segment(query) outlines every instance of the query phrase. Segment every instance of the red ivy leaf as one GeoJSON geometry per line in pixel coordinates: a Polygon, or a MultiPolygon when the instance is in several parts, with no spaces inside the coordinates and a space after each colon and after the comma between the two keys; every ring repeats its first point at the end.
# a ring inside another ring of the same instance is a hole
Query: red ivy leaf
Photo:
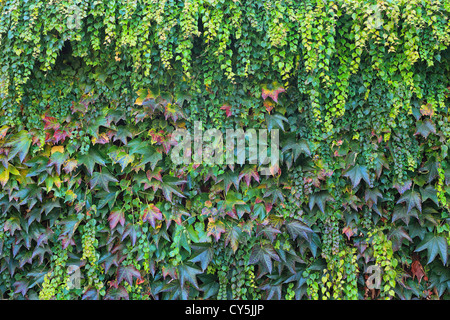
{"type": "Polygon", "coordinates": [[[124,226],[125,220],[124,212],[123,211],[119,209],[114,209],[116,210],[111,211],[110,215],[108,219],[110,226],[110,228],[111,230],[115,228],[118,223],[120,222],[121,225],[124,226]]]}
{"type": "Polygon", "coordinates": [[[413,275],[413,280],[416,276],[419,281],[419,283],[420,283],[423,277],[425,281],[428,281],[428,279],[423,268],[423,267],[417,259],[416,261],[412,262],[411,267],[411,271],[413,275]]]}
{"type": "Polygon", "coordinates": [[[162,175],[161,177],[162,168],[160,167],[158,167],[153,170],[154,171],[148,170],[146,173],[146,175],[149,181],[152,181],[150,180],[155,179],[161,182],[163,182],[162,179],[162,175]]]}
{"type": "Polygon", "coordinates": [[[60,124],[56,118],[47,116],[42,117],[45,124],[44,125],[44,130],[52,129],[55,130],[59,129],[60,125],[60,124]]]}
{"type": "Polygon", "coordinates": [[[147,221],[151,224],[154,229],[156,220],[161,220],[163,219],[161,211],[152,203],[150,204],[148,204],[148,205],[143,211],[142,219],[144,222],[147,221]]]}
{"type": "Polygon", "coordinates": [[[250,184],[252,176],[253,178],[253,179],[257,181],[259,184],[259,175],[255,167],[251,168],[252,167],[245,169],[239,174],[239,183],[240,181],[243,177],[248,187],[250,184]]]}
{"type": "Polygon", "coordinates": [[[265,202],[265,207],[267,214],[272,210],[273,204],[271,202],[267,202],[266,204],[265,202]]]}
{"type": "Polygon", "coordinates": [[[269,89],[265,86],[262,87],[262,97],[265,101],[267,97],[273,98],[271,99],[277,103],[278,103],[278,97],[279,93],[285,92],[285,89],[281,86],[276,87],[277,85],[278,84],[274,84],[275,89],[269,89]]]}
{"type": "Polygon", "coordinates": [[[349,226],[347,226],[343,228],[342,233],[346,235],[348,239],[349,241],[350,239],[355,233],[353,229],[349,226]]]}
{"type": "Polygon", "coordinates": [[[65,130],[64,130],[59,129],[55,131],[53,137],[56,143],[63,142],[68,136],[69,138],[71,134],[65,130]]]}
{"type": "Polygon", "coordinates": [[[224,105],[219,109],[224,110],[225,110],[227,118],[228,116],[229,118],[232,114],[231,110],[231,106],[227,104],[224,105]]]}

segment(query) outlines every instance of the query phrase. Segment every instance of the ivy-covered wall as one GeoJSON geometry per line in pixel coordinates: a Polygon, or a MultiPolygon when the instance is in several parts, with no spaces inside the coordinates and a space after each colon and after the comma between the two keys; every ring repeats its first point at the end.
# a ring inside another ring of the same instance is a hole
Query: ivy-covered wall
{"type": "Polygon", "coordinates": [[[424,0],[273,0],[157,0],[1,0],[0,5],[0,293],[3,299],[425,299],[449,299],[450,271],[448,267],[450,176],[448,149],[450,143],[449,88],[450,1],[424,0]],[[201,121],[204,129],[279,129],[280,160],[268,176],[262,175],[258,164],[231,165],[173,164],[171,135],[177,128],[192,131],[195,121],[201,121]]]}

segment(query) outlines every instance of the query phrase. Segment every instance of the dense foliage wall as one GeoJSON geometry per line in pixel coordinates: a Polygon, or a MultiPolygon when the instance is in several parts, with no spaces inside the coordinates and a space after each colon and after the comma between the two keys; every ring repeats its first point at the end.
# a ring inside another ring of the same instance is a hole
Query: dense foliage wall
{"type": "Polygon", "coordinates": [[[418,0],[365,1],[353,0],[252,1],[208,0],[76,0],[2,0],[0,23],[0,294],[5,299],[181,299],[381,299],[448,299],[450,276],[448,265],[450,173],[448,151],[450,134],[449,99],[450,1],[418,0]],[[171,160],[171,135],[178,127],[193,131],[194,121],[201,121],[204,129],[279,129],[280,165],[271,167],[271,176],[262,175],[258,164],[215,165],[199,164],[175,165],[171,160]],[[367,285],[366,278],[380,275],[381,287],[367,285]],[[71,283],[74,274],[82,277],[79,285],[71,283]]]}

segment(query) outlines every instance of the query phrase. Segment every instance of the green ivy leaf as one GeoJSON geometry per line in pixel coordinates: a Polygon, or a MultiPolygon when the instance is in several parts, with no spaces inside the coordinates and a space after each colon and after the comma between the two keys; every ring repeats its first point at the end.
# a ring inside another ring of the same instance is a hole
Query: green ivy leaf
{"type": "Polygon", "coordinates": [[[188,261],[190,261],[194,263],[196,262],[200,262],[200,264],[202,271],[206,270],[207,267],[212,260],[214,256],[214,249],[208,244],[201,244],[201,243],[192,246],[193,252],[194,252],[194,256],[188,261]]]}
{"type": "Polygon", "coordinates": [[[310,234],[314,231],[304,223],[300,221],[296,220],[286,224],[286,228],[288,232],[294,240],[299,236],[303,238],[308,241],[310,241],[310,234]]]}
{"type": "Polygon", "coordinates": [[[95,164],[100,164],[100,165],[105,167],[106,163],[99,153],[92,147],[91,147],[88,152],[89,153],[79,156],[78,160],[80,163],[85,165],[90,175],[92,176],[95,164]]]}
{"type": "Polygon", "coordinates": [[[255,245],[252,249],[249,260],[250,265],[251,264],[255,264],[256,262],[260,262],[266,269],[270,274],[272,271],[272,260],[279,261],[280,261],[280,259],[278,255],[274,249],[270,244],[266,244],[264,245],[255,245]]]}
{"type": "Polygon", "coordinates": [[[109,182],[118,182],[118,180],[113,176],[105,169],[101,172],[94,172],[90,180],[90,188],[93,189],[98,183],[105,191],[110,192],[108,186],[109,182]]]}
{"type": "Polygon", "coordinates": [[[353,188],[354,188],[359,185],[359,184],[362,178],[371,187],[371,183],[367,169],[365,166],[361,166],[357,163],[353,168],[346,172],[343,176],[345,177],[349,177],[352,182],[352,184],[353,188]]]}
{"type": "Polygon", "coordinates": [[[418,246],[415,251],[419,252],[427,249],[428,259],[427,264],[431,263],[435,258],[439,254],[441,258],[444,265],[448,264],[447,263],[448,253],[448,246],[447,241],[445,237],[429,233],[425,237],[425,238],[418,246]]]}
{"type": "Polygon", "coordinates": [[[19,159],[21,163],[22,163],[29,150],[30,146],[31,146],[32,138],[29,132],[23,130],[12,136],[9,140],[5,145],[7,147],[11,147],[11,148],[8,154],[8,161],[12,159],[17,155],[19,156],[19,159]]]}
{"type": "Polygon", "coordinates": [[[420,120],[416,122],[416,130],[415,135],[421,134],[424,138],[427,138],[430,133],[432,133],[436,134],[436,130],[435,126],[430,119],[426,119],[425,121],[420,121],[420,120]]]}
{"type": "Polygon", "coordinates": [[[316,204],[323,214],[325,211],[325,206],[327,201],[333,201],[333,197],[330,195],[328,191],[323,190],[323,191],[318,192],[310,195],[309,203],[309,207],[311,211],[316,204]]]}
{"type": "Polygon", "coordinates": [[[438,207],[439,205],[439,201],[437,195],[437,191],[432,185],[428,185],[424,188],[420,188],[420,193],[422,197],[422,202],[424,202],[428,199],[431,199],[438,207]]]}
{"type": "Polygon", "coordinates": [[[177,269],[178,271],[181,287],[184,287],[185,282],[189,282],[191,284],[198,290],[200,290],[196,277],[199,273],[200,275],[202,271],[196,268],[185,263],[178,265],[177,269]]]}
{"type": "Polygon", "coordinates": [[[421,212],[422,210],[422,205],[421,207],[422,202],[421,197],[419,193],[413,190],[407,190],[397,202],[397,204],[404,203],[406,203],[407,207],[407,215],[411,210],[411,209],[415,207],[421,212]]]}
{"type": "Polygon", "coordinates": [[[126,167],[134,161],[134,155],[131,155],[119,149],[119,150],[114,151],[109,153],[109,155],[113,161],[115,163],[119,163],[123,172],[126,167]]]}

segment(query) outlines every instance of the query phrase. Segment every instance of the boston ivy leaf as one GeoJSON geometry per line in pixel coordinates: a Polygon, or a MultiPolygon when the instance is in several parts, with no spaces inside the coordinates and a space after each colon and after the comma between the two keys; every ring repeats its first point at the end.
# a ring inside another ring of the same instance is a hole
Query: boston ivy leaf
{"type": "Polygon", "coordinates": [[[114,141],[119,140],[125,145],[128,143],[127,138],[131,138],[133,137],[133,133],[130,130],[129,131],[127,126],[119,126],[115,135],[114,136],[114,141]]]}
{"type": "Polygon", "coordinates": [[[78,161],[76,159],[70,158],[71,159],[67,159],[64,163],[63,169],[67,175],[68,174],[69,174],[78,167],[78,161]]]}
{"type": "Polygon", "coordinates": [[[266,269],[270,274],[272,271],[272,259],[276,261],[280,261],[280,259],[278,255],[274,249],[270,244],[265,244],[263,245],[257,245],[253,246],[250,256],[249,261],[250,264],[255,264],[256,262],[260,262],[266,269]]]}
{"type": "Polygon", "coordinates": [[[427,120],[421,121],[420,120],[416,122],[416,131],[414,135],[418,135],[419,134],[423,136],[425,138],[427,138],[430,133],[432,133],[436,134],[436,130],[435,126],[430,119],[425,119],[427,120]]]}
{"type": "Polygon", "coordinates": [[[39,265],[41,265],[44,261],[45,254],[47,253],[49,257],[53,254],[52,253],[50,246],[46,246],[44,247],[36,247],[33,252],[32,255],[32,259],[33,259],[37,256],[39,259],[39,265]]]}
{"type": "Polygon", "coordinates": [[[322,190],[322,191],[312,194],[311,195],[309,201],[309,207],[311,211],[316,204],[318,206],[322,213],[324,213],[326,201],[333,201],[333,199],[331,195],[326,190],[322,190]]]}
{"type": "Polygon", "coordinates": [[[218,292],[220,285],[212,275],[207,274],[203,273],[204,274],[199,274],[198,277],[200,279],[201,283],[200,288],[203,293],[203,299],[210,299],[214,297],[218,292]]]}
{"type": "Polygon", "coordinates": [[[420,113],[425,116],[432,116],[434,114],[433,105],[431,103],[427,103],[420,106],[420,113]]]}
{"type": "MultiPolygon", "coordinates": [[[[282,191],[279,187],[274,184],[270,184],[269,186],[266,186],[264,196],[263,194],[263,198],[265,198],[271,196],[271,205],[278,202],[283,202],[284,200],[284,196],[282,191]]],[[[265,200],[266,204],[267,207],[267,200],[265,200]]]]}
{"type": "Polygon", "coordinates": [[[228,116],[229,118],[232,114],[231,108],[232,108],[229,104],[225,104],[219,109],[224,110],[225,110],[227,118],[228,116]]]}
{"type": "Polygon", "coordinates": [[[109,153],[109,155],[113,161],[113,163],[119,163],[121,167],[122,171],[130,164],[134,161],[134,155],[131,155],[124,151],[120,149],[114,151],[109,153]]]}
{"type": "Polygon", "coordinates": [[[197,244],[192,246],[193,252],[194,252],[194,256],[188,261],[195,262],[200,262],[200,264],[202,271],[206,270],[207,267],[212,260],[212,259],[214,255],[214,249],[208,244],[197,244]]]}
{"type": "Polygon", "coordinates": [[[57,151],[52,154],[51,153],[50,159],[48,165],[48,167],[55,166],[57,174],[60,175],[61,169],[61,167],[66,160],[67,160],[68,156],[67,154],[57,151]]]}
{"type": "Polygon", "coordinates": [[[438,174],[438,169],[440,165],[440,163],[436,161],[435,162],[434,156],[427,161],[423,167],[419,169],[419,172],[427,175],[427,183],[429,183],[431,182],[438,177],[439,173],[438,174]]]}
{"type": "Polygon", "coordinates": [[[162,191],[164,196],[167,200],[167,201],[172,202],[172,194],[174,194],[178,196],[183,198],[185,197],[181,192],[181,190],[177,187],[180,185],[186,183],[186,181],[185,180],[181,180],[175,177],[169,176],[168,177],[167,175],[163,177],[162,182],[159,182],[159,185],[162,191]]]}
{"type": "Polygon", "coordinates": [[[110,227],[111,230],[115,228],[118,223],[119,223],[123,226],[125,222],[125,216],[123,210],[119,209],[120,208],[115,208],[115,209],[111,211],[109,216],[108,219],[110,227]]]}
{"type": "Polygon", "coordinates": [[[380,198],[383,199],[383,197],[381,193],[378,188],[370,189],[372,188],[367,188],[365,191],[365,200],[369,206],[370,208],[374,204],[376,205],[379,197],[380,198]]]}
{"type": "Polygon", "coordinates": [[[9,168],[0,167],[0,183],[2,187],[5,187],[6,184],[9,180],[9,172],[10,174],[9,168]]]}
{"type": "MultiPolygon", "coordinates": [[[[266,114],[266,116],[267,128],[270,133],[273,128],[280,128],[283,132],[285,131],[283,122],[289,123],[289,120],[285,117],[282,115],[278,113],[274,113],[273,115],[269,114],[266,114]]],[[[269,139],[269,137],[266,138],[269,139]]]]}
{"type": "Polygon", "coordinates": [[[107,165],[101,156],[95,149],[91,147],[87,153],[83,155],[82,155],[78,158],[79,162],[85,165],[90,175],[92,176],[95,164],[99,164],[103,166],[107,165]]]}
{"type": "Polygon", "coordinates": [[[143,222],[148,221],[151,225],[154,229],[156,220],[161,220],[163,219],[162,214],[159,208],[154,205],[153,203],[149,203],[143,210],[142,217],[143,222]]]}
{"type": "Polygon", "coordinates": [[[67,203],[65,202],[73,203],[76,198],[77,198],[77,194],[75,194],[73,190],[67,190],[65,193],[65,199],[64,197],[65,201],[63,202],[67,203]]]}
{"type": "Polygon", "coordinates": [[[60,125],[60,124],[57,118],[46,115],[41,119],[44,121],[44,130],[55,130],[59,129],[60,125]]]}
{"type": "Polygon", "coordinates": [[[105,169],[101,172],[94,172],[90,180],[90,188],[92,189],[98,184],[106,191],[109,193],[109,189],[108,186],[109,182],[118,182],[118,180],[113,176],[105,169]]]}
{"type": "Polygon", "coordinates": [[[184,287],[185,282],[189,282],[191,284],[198,290],[200,290],[196,277],[197,275],[202,273],[202,271],[198,269],[193,266],[188,265],[187,263],[184,263],[177,266],[181,287],[184,287]]]}
{"type": "Polygon", "coordinates": [[[246,202],[240,199],[241,195],[238,193],[233,192],[229,192],[226,196],[225,201],[226,206],[226,210],[230,210],[234,209],[236,205],[245,205],[246,203],[246,202]]]}
{"type": "Polygon", "coordinates": [[[239,225],[232,225],[227,228],[227,229],[225,237],[225,245],[226,247],[229,243],[234,253],[237,250],[242,236],[242,230],[239,225]]]}
{"type": "Polygon", "coordinates": [[[404,228],[400,226],[400,227],[393,228],[389,231],[388,235],[388,239],[392,241],[392,245],[393,251],[395,251],[399,250],[402,245],[403,239],[410,241],[408,242],[412,242],[412,239],[404,228]]]}
{"type": "Polygon", "coordinates": [[[256,169],[256,167],[252,166],[254,167],[247,167],[242,170],[239,175],[239,183],[241,179],[244,178],[245,182],[246,182],[247,186],[250,186],[251,179],[252,177],[255,181],[259,182],[259,175],[256,169]]]}
{"type": "Polygon", "coordinates": [[[286,228],[288,232],[294,240],[299,236],[303,238],[308,241],[310,240],[310,239],[309,235],[314,231],[304,223],[300,221],[296,220],[286,224],[286,228]]]}
{"type": "Polygon", "coordinates": [[[129,300],[129,295],[126,289],[122,286],[120,286],[116,287],[112,286],[107,291],[104,299],[107,300],[121,300],[119,299],[129,300]]]}
{"type": "Polygon", "coordinates": [[[353,188],[355,188],[360,182],[362,178],[365,182],[371,186],[371,183],[367,169],[365,166],[361,166],[357,163],[353,168],[347,171],[343,176],[345,177],[349,177],[352,182],[353,188]]]}
{"type": "Polygon", "coordinates": [[[216,184],[222,181],[223,181],[225,190],[225,193],[228,193],[228,191],[232,183],[235,187],[237,192],[238,190],[239,192],[239,180],[240,182],[239,174],[236,170],[236,172],[226,171],[226,172],[220,175],[217,179],[216,184]]]}
{"type": "MultiPolygon", "coordinates": [[[[136,242],[138,231],[139,233],[139,226],[134,224],[129,223],[127,226],[126,226],[121,238],[122,241],[128,236],[131,240],[132,245],[134,246],[136,242]]],[[[161,234],[161,232],[157,234],[161,234]]]]}
{"type": "Polygon", "coordinates": [[[304,139],[299,140],[294,136],[288,140],[283,144],[282,153],[286,153],[285,152],[290,150],[292,154],[292,161],[296,161],[300,155],[301,154],[303,153],[309,156],[311,155],[311,152],[308,144],[306,140],[304,139]]]}
{"type": "Polygon", "coordinates": [[[117,197],[120,192],[118,191],[107,192],[104,190],[99,190],[96,194],[96,198],[100,199],[99,200],[97,205],[97,209],[101,209],[107,205],[111,209],[114,205],[116,201],[117,197]]]}
{"type": "Polygon", "coordinates": [[[264,100],[268,97],[270,97],[274,102],[278,103],[278,95],[283,92],[285,92],[285,90],[280,84],[276,83],[273,83],[269,85],[263,85],[262,88],[262,95],[261,95],[264,100]]]}
{"type": "Polygon", "coordinates": [[[32,138],[28,131],[23,130],[12,136],[9,140],[5,145],[7,147],[11,147],[11,148],[8,154],[8,161],[15,157],[17,154],[19,157],[20,162],[23,162],[24,159],[27,154],[30,147],[31,146],[32,138]]]}
{"type": "Polygon", "coordinates": [[[420,193],[422,197],[422,202],[424,202],[428,199],[431,199],[438,207],[439,205],[439,201],[437,195],[437,191],[432,185],[428,185],[424,188],[420,188],[420,193]]]}
{"type": "Polygon", "coordinates": [[[261,286],[261,290],[263,290],[266,292],[266,296],[263,298],[266,300],[271,300],[269,299],[278,300],[282,300],[282,283],[275,282],[278,284],[266,283],[261,286]]]}
{"type": "Polygon", "coordinates": [[[63,226],[63,228],[61,234],[62,235],[67,235],[68,237],[72,237],[80,222],[81,222],[77,217],[76,215],[71,215],[63,219],[58,223],[63,226]]]}
{"type": "Polygon", "coordinates": [[[378,179],[381,175],[383,168],[389,169],[389,163],[384,154],[382,153],[378,153],[376,158],[374,160],[374,166],[377,178],[378,176],[378,179]]]}
{"type": "Polygon", "coordinates": [[[222,233],[226,232],[225,225],[222,221],[216,221],[211,217],[210,216],[209,221],[207,227],[207,234],[208,236],[212,235],[215,239],[217,242],[220,238],[222,233]]]}
{"type": "Polygon", "coordinates": [[[16,216],[12,216],[14,217],[10,217],[5,223],[3,229],[4,232],[9,231],[11,236],[13,236],[16,230],[22,230],[21,226],[20,225],[20,218],[16,216]]]}
{"type": "Polygon", "coordinates": [[[281,262],[282,260],[283,265],[287,267],[292,274],[296,274],[295,265],[296,262],[301,263],[305,263],[305,261],[300,258],[295,252],[290,252],[288,251],[286,252],[278,248],[277,252],[279,255],[281,262]]]}
{"type": "Polygon", "coordinates": [[[22,280],[23,281],[16,281],[13,285],[15,289],[14,288],[14,293],[21,293],[23,297],[24,296],[28,290],[28,285],[30,284],[26,281],[22,280]]]}
{"type": "MultiPolygon", "coordinates": [[[[84,293],[82,297],[82,300],[99,300],[99,293],[97,289],[90,287],[92,288],[88,288],[84,293]]],[[[119,300],[120,298],[118,294],[117,296],[115,296],[113,300],[119,300]]],[[[108,289],[109,295],[107,294],[109,298],[113,298],[110,291],[108,289]]],[[[128,300],[128,292],[126,295],[126,299],[128,300]]],[[[106,297],[105,295],[105,298],[107,301],[106,297]]]]}
{"type": "Polygon", "coordinates": [[[126,266],[120,266],[117,271],[117,284],[120,284],[124,279],[129,285],[133,286],[133,278],[137,279],[142,280],[142,278],[140,273],[133,265],[130,265],[126,266]]]}
{"type": "Polygon", "coordinates": [[[1,127],[0,130],[0,140],[4,139],[6,136],[7,131],[11,128],[5,125],[1,127]]]}
{"type": "Polygon", "coordinates": [[[267,214],[266,207],[263,202],[259,202],[254,204],[252,212],[253,212],[254,216],[255,217],[261,220],[261,221],[265,219],[267,214]]]}
{"type": "Polygon", "coordinates": [[[418,211],[414,208],[413,208],[408,211],[408,207],[405,205],[396,205],[394,208],[392,218],[392,222],[396,222],[395,221],[400,219],[404,221],[406,225],[409,225],[410,219],[412,217],[416,217],[414,218],[419,219],[418,215],[418,211]]]}
{"type": "Polygon", "coordinates": [[[428,260],[427,264],[431,263],[435,258],[438,253],[441,258],[444,265],[448,264],[447,263],[448,251],[448,246],[446,238],[442,236],[436,235],[432,233],[428,233],[423,240],[418,246],[415,251],[419,252],[427,248],[428,260]]]}
{"type": "Polygon", "coordinates": [[[416,207],[421,213],[422,209],[422,205],[421,207],[422,202],[421,197],[419,193],[413,190],[407,190],[397,202],[397,204],[402,203],[406,203],[407,207],[407,211],[406,214],[410,212],[412,208],[416,207]]]}
{"type": "Polygon", "coordinates": [[[280,234],[281,232],[279,229],[274,227],[270,225],[265,225],[257,234],[257,236],[260,236],[262,234],[273,243],[275,240],[277,236],[277,234],[280,234]]]}
{"type": "Polygon", "coordinates": [[[393,187],[395,187],[401,195],[406,191],[410,189],[412,185],[412,180],[407,180],[402,183],[400,183],[397,181],[394,182],[393,187]]]}

